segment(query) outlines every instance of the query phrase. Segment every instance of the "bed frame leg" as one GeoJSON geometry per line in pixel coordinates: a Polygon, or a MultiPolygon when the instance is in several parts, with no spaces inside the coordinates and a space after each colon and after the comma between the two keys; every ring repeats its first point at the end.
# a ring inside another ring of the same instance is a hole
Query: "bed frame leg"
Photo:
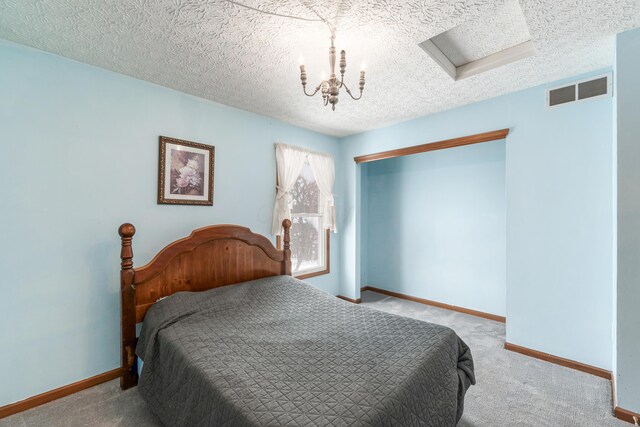
{"type": "Polygon", "coordinates": [[[122,313],[121,336],[121,349],[122,359],[120,385],[123,390],[137,385],[138,378],[137,369],[137,360],[135,355],[136,335],[135,296],[135,288],[134,284],[135,272],[133,268],[133,260],[132,239],[135,233],[135,228],[132,224],[126,223],[120,226],[118,231],[121,238],[121,307],[122,313]]]}

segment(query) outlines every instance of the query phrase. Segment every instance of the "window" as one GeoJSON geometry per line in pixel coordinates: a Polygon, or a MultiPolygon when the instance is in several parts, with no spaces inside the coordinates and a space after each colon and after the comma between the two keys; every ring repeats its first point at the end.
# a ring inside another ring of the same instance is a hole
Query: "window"
{"type": "Polygon", "coordinates": [[[292,271],[293,275],[299,278],[304,278],[329,273],[329,262],[328,258],[329,248],[329,230],[324,231],[323,226],[322,198],[314,174],[309,164],[306,160],[299,175],[290,191],[291,197],[291,216],[292,226],[290,231],[292,271]]]}
{"type": "Polygon", "coordinates": [[[336,232],[336,210],[333,190],[335,179],[335,166],[333,157],[329,154],[314,152],[304,148],[279,143],[275,145],[276,157],[276,193],[272,226],[272,233],[277,236],[277,244],[280,248],[283,220],[290,219],[292,223],[290,231],[291,267],[293,275],[298,278],[305,278],[329,273],[329,232],[336,232]]]}

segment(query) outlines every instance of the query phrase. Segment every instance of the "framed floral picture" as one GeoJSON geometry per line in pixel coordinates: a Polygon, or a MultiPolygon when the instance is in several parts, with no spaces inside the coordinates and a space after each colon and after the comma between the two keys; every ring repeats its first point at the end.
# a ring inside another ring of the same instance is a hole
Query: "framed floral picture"
{"type": "Polygon", "coordinates": [[[214,173],[215,147],[198,143],[168,137],[160,136],[159,174],[158,183],[158,204],[213,205],[214,173]]]}

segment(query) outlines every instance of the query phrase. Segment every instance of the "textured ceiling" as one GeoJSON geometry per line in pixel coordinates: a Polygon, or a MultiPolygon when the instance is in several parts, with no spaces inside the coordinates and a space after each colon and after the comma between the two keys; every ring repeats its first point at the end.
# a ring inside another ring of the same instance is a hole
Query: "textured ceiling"
{"type": "Polygon", "coordinates": [[[520,7],[518,0],[506,0],[504,4],[500,4],[488,11],[447,31],[432,38],[432,41],[456,67],[482,58],[527,41],[531,39],[525,19],[520,7]],[[485,28],[491,28],[491,31],[486,31],[485,28]]]}
{"type": "Polygon", "coordinates": [[[0,37],[206,98],[332,135],[342,136],[394,123],[611,65],[614,34],[640,25],[640,7],[637,0],[521,0],[520,5],[537,51],[537,55],[461,81],[453,81],[417,44],[467,21],[479,22],[474,29],[478,37],[502,39],[508,34],[479,19],[500,7],[505,1],[401,0],[360,1],[356,0],[243,0],[247,5],[274,12],[316,18],[308,5],[337,25],[339,43],[347,49],[346,81],[355,89],[361,62],[366,62],[367,80],[363,99],[355,103],[342,92],[335,112],[323,106],[319,98],[308,98],[302,94],[299,78],[299,57],[304,56],[310,86],[315,86],[323,71],[327,72],[328,29],[323,23],[301,21],[266,15],[218,0],[0,0],[0,37]]]}

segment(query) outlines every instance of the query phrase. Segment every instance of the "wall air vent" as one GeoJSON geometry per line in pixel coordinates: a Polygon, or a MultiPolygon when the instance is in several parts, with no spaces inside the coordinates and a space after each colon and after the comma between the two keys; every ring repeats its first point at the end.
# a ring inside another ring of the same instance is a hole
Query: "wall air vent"
{"type": "Polygon", "coordinates": [[[599,98],[612,96],[612,72],[607,74],[575,82],[571,84],[565,85],[547,90],[546,103],[547,107],[552,107],[569,103],[595,99],[599,98]]]}
{"type": "Polygon", "coordinates": [[[555,89],[549,91],[549,98],[548,105],[553,106],[575,101],[576,99],[576,84],[555,89]]]}
{"type": "Polygon", "coordinates": [[[608,84],[609,78],[606,76],[604,76],[599,78],[580,83],[577,85],[578,89],[578,99],[580,100],[608,94],[609,92],[608,84]]]}

